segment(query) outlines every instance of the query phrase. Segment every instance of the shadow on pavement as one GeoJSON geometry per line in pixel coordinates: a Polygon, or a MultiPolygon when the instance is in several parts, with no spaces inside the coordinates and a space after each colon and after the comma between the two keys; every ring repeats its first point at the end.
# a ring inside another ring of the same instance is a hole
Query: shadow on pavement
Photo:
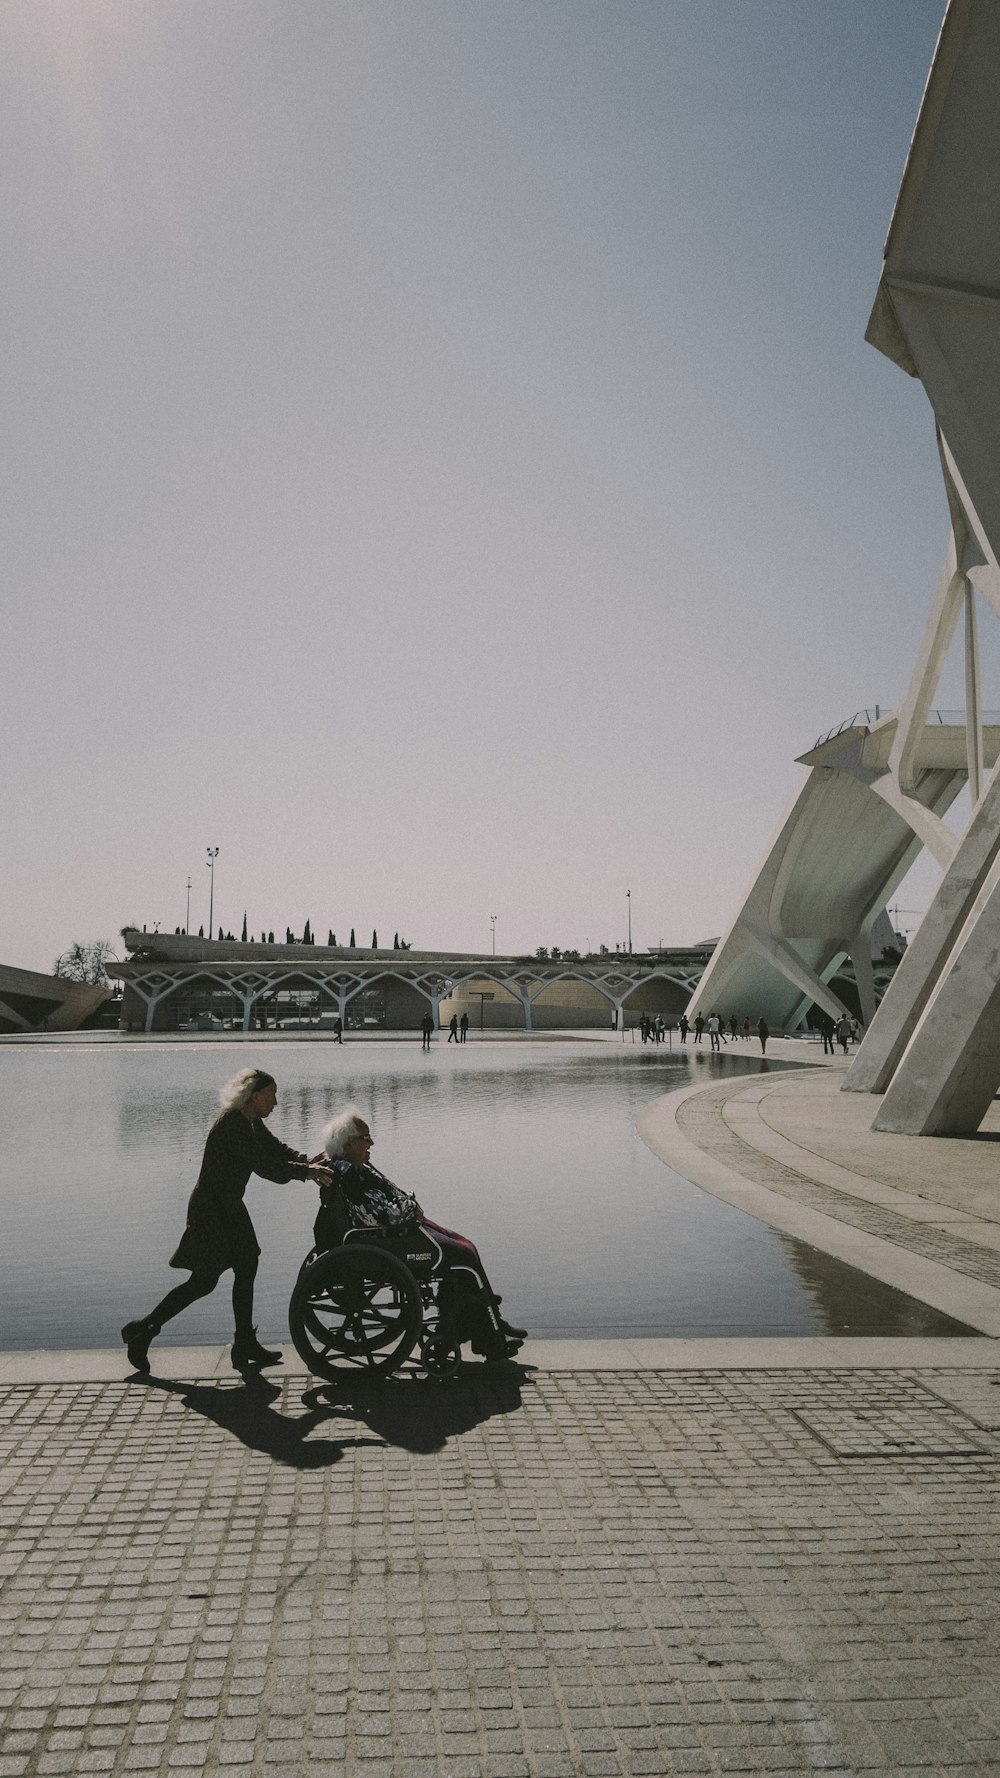
{"type": "Polygon", "coordinates": [[[347,1449],[361,1445],[375,1445],[384,1441],[374,1438],[310,1439],[309,1434],[330,1418],[329,1410],[309,1404],[309,1413],[290,1416],[275,1411],[273,1403],[282,1393],[281,1386],[262,1376],[248,1376],[236,1387],[227,1383],[186,1383],[149,1376],[140,1378],[144,1386],[177,1396],[182,1405],[229,1432],[248,1448],[262,1452],[278,1462],[301,1470],[329,1467],[341,1460],[347,1449]]]}
{"type": "Polygon", "coordinates": [[[449,1440],[496,1416],[515,1412],[520,1406],[522,1388],[528,1373],[520,1365],[491,1371],[488,1367],[471,1366],[441,1384],[415,1375],[400,1375],[381,1380],[359,1377],[308,1389],[301,1398],[312,1414],[362,1421],[386,1443],[423,1455],[443,1450],[449,1440]]]}

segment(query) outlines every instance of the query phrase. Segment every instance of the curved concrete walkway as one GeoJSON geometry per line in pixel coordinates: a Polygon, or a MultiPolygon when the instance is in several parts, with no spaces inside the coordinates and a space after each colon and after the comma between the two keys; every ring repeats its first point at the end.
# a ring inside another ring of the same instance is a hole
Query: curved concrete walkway
{"type": "Polygon", "coordinates": [[[846,1061],[792,1073],[783,1069],[682,1090],[655,1101],[640,1118],[639,1131],[652,1149],[685,1177],[772,1226],[809,1243],[991,1336],[1000,1336],[1000,1112],[994,1105],[982,1133],[975,1139],[926,1139],[872,1131],[873,1098],[840,1092],[846,1061]]]}

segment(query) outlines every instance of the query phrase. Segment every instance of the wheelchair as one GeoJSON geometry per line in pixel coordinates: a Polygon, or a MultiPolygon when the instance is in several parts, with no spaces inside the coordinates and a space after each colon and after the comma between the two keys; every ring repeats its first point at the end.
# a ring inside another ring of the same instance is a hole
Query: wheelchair
{"type": "Polygon", "coordinates": [[[461,1363],[461,1343],[470,1337],[470,1309],[476,1306],[471,1293],[464,1294],[452,1271],[446,1274],[440,1247],[418,1223],[400,1229],[366,1228],[347,1231],[339,1244],[322,1251],[314,1249],[303,1263],[289,1304],[289,1328],[294,1347],[311,1372],[329,1381],[339,1381],[352,1372],[387,1377],[400,1368],[418,1347],[418,1363],[429,1378],[442,1381],[455,1375],[461,1363]]]}

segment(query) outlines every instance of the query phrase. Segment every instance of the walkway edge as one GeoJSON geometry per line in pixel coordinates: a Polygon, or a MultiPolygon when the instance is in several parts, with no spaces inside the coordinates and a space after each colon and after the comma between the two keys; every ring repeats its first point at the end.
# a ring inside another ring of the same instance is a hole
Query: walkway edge
{"type": "MultiPolygon", "coordinates": [[[[968,1325],[995,1341],[1000,1335],[1000,1290],[959,1274],[944,1266],[808,1207],[741,1175],[725,1162],[699,1146],[678,1126],[678,1113],[689,1099],[717,1088],[719,1082],[701,1083],[667,1094],[647,1105],[637,1118],[637,1132],[654,1154],[688,1181],[781,1232],[812,1245],[838,1259],[968,1325]]],[[[767,1076],[763,1073],[733,1082],[734,1094],[767,1076]]]]}
{"type": "MultiPolygon", "coordinates": [[[[996,1370],[1000,1365],[1000,1347],[991,1338],[891,1338],[762,1336],[750,1338],[616,1339],[527,1341],[518,1358],[528,1382],[533,1374],[604,1372],[691,1372],[811,1370],[996,1370]]],[[[88,1387],[118,1382],[142,1389],[142,1381],[129,1372],[124,1352],[117,1349],[0,1352],[0,1388],[88,1387]]],[[[167,1381],[228,1383],[235,1387],[241,1382],[230,1366],[227,1347],[158,1347],[153,1353],[155,1377],[167,1381]]],[[[285,1347],[285,1362],[267,1374],[272,1382],[286,1380],[305,1389],[325,1386],[307,1371],[292,1348],[285,1347]]],[[[470,1363],[463,1377],[471,1382],[479,1372],[495,1379],[498,1373],[470,1363]]]]}

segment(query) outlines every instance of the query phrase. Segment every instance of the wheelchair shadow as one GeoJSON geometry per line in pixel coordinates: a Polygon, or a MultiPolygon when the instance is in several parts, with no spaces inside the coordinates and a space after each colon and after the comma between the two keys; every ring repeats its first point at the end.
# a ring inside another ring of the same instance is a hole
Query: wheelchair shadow
{"type": "Polygon", "coordinates": [[[513,1365],[493,1372],[488,1367],[468,1366],[454,1378],[438,1384],[414,1373],[402,1373],[382,1380],[361,1375],[307,1389],[300,1398],[313,1415],[358,1421],[368,1426],[384,1442],[424,1456],[443,1450],[449,1440],[497,1416],[512,1413],[520,1407],[522,1389],[529,1373],[522,1367],[513,1365]]]}
{"type": "Polygon", "coordinates": [[[348,1449],[363,1445],[379,1445],[385,1441],[375,1438],[310,1439],[309,1434],[331,1418],[326,1409],[308,1404],[309,1412],[290,1417],[275,1410],[272,1403],[282,1395],[282,1386],[262,1376],[248,1374],[239,1385],[186,1383],[146,1375],[141,1379],[144,1386],[177,1396],[182,1405],[230,1433],[251,1450],[258,1451],[287,1466],[304,1470],[326,1468],[340,1462],[348,1449]]]}

